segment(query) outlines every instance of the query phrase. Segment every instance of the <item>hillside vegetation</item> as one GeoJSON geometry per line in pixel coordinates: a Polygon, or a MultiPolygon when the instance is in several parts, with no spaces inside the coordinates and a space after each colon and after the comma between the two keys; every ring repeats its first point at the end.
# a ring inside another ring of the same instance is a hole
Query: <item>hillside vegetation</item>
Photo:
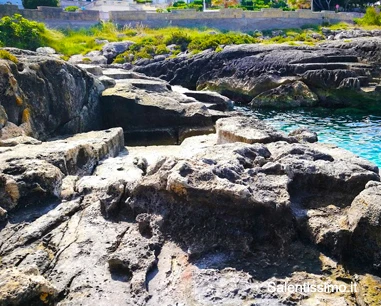
{"type": "MultiPolygon", "coordinates": [[[[172,57],[183,51],[187,51],[194,54],[210,48],[219,52],[224,45],[236,44],[263,43],[314,44],[325,38],[321,34],[321,27],[307,26],[303,28],[278,31],[258,31],[245,33],[235,32],[224,32],[213,29],[198,29],[169,27],[157,29],[152,29],[142,26],[133,28],[129,27],[117,28],[113,23],[101,23],[88,29],[70,30],[50,30],[42,23],[28,20],[17,14],[13,16],[7,16],[0,19],[0,43],[2,47],[14,47],[33,50],[42,46],[52,47],[66,59],[75,54],[84,54],[96,50],[101,50],[105,40],[112,42],[127,40],[135,42],[131,49],[124,54],[119,55],[116,59],[116,63],[133,62],[142,58],[151,58],[157,55],[169,53],[168,47],[170,46],[172,57]]],[[[378,27],[381,23],[380,15],[373,8],[369,8],[364,18],[355,20],[357,24],[366,27],[378,27]]],[[[329,26],[333,29],[348,29],[351,25],[344,23],[329,26]]]]}

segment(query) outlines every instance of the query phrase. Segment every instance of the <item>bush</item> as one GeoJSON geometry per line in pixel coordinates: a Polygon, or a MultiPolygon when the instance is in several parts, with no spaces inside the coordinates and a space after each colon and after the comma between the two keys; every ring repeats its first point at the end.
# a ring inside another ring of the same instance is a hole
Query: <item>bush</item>
{"type": "Polygon", "coordinates": [[[380,13],[378,13],[374,7],[367,7],[365,15],[361,18],[357,18],[356,17],[355,22],[360,25],[379,26],[381,25],[381,18],[380,13]]]}
{"type": "Polygon", "coordinates": [[[178,1],[173,3],[173,7],[177,7],[175,8],[179,7],[182,7],[187,6],[186,2],[184,1],[178,1]]]}
{"type": "Polygon", "coordinates": [[[3,59],[9,60],[15,63],[19,62],[18,61],[18,59],[13,55],[7,51],[5,50],[0,50],[0,58],[3,59]]]}
{"type": "Polygon", "coordinates": [[[170,52],[166,46],[165,44],[161,44],[157,46],[155,52],[156,55],[160,55],[165,54],[171,53],[170,52]]]}
{"type": "Polygon", "coordinates": [[[80,8],[77,6],[69,6],[64,9],[64,10],[68,12],[74,12],[78,10],[80,8]]]}
{"type": "Polygon", "coordinates": [[[60,0],[22,0],[22,5],[23,3],[24,8],[29,9],[35,9],[39,6],[58,7],[59,1],[60,0]]]}
{"type": "Polygon", "coordinates": [[[13,15],[15,16],[6,16],[0,19],[0,40],[4,46],[21,48],[22,49],[27,49],[34,50],[44,44],[44,37],[46,30],[44,24],[33,21],[29,21],[18,14],[13,15]]]}
{"type": "Polygon", "coordinates": [[[165,41],[166,45],[175,44],[179,46],[182,51],[185,51],[192,40],[191,37],[184,33],[180,32],[175,32],[171,34],[171,36],[165,41]]]}
{"type": "Polygon", "coordinates": [[[203,36],[195,38],[191,42],[188,47],[191,51],[211,49],[215,50],[220,45],[240,44],[257,43],[258,39],[253,37],[246,34],[241,34],[232,32],[228,32],[228,33],[212,35],[203,36]]]}

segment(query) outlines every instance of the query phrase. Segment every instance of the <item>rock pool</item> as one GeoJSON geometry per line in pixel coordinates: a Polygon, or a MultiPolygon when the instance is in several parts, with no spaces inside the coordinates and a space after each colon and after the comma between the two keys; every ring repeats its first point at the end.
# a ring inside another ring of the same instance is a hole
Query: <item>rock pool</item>
{"type": "Polygon", "coordinates": [[[340,109],[336,110],[319,108],[314,110],[309,109],[279,110],[249,110],[245,109],[245,111],[253,114],[259,118],[265,121],[274,127],[287,132],[299,127],[307,127],[318,133],[320,142],[333,143],[356,154],[373,162],[381,167],[381,112],[362,111],[350,109],[340,109]]]}

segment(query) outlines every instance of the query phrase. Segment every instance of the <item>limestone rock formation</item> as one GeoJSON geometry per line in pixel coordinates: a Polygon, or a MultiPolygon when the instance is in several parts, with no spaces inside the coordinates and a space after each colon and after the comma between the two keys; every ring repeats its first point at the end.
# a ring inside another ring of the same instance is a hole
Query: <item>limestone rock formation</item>
{"type": "Polygon", "coordinates": [[[327,41],[314,47],[306,46],[272,45],[253,44],[245,45],[226,46],[221,52],[206,51],[189,57],[178,57],[161,61],[151,61],[135,64],[134,70],[148,75],[162,78],[168,81],[173,85],[179,85],[192,89],[216,91],[238,102],[247,103],[253,101],[254,107],[269,106],[279,108],[317,105],[329,107],[356,106],[370,106],[379,105],[380,96],[377,87],[380,83],[380,71],[376,68],[381,62],[380,53],[381,37],[370,38],[354,38],[350,42],[340,41],[327,41]]]}
{"type": "Polygon", "coordinates": [[[278,141],[283,140],[289,142],[297,142],[293,137],[288,137],[283,133],[269,126],[263,122],[255,118],[241,117],[231,117],[229,118],[224,118],[220,119],[216,122],[217,140],[219,144],[225,143],[236,142],[242,142],[251,144],[256,143],[269,143],[278,141]]]}
{"type": "Polygon", "coordinates": [[[378,274],[378,238],[381,229],[377,215],[380,177],[376,166],[341,149],[317,143],[298,143],[293,137],[276,137],[275,131],[251,118],[220,118],[217,129],[229,126],[233,120],[238,123],[236,130],[229,128],[230,136],[220,145],[216,134],[188,138],[179,146],[128,147],[123,150],[123,131],[118,129],[82,134],[56,141],[0,148],[1,179],[0,195],[0,253],[1,259],[0,304],[8,305],[71,304],[122,305],[169,305],[177,303],[185,305],[241,305],[253,303],[272,305],[289,303],[318,305],[322,303],[355,305],[363,299],[376,306],[377,296],[366,293],[370,290],[376,292],[381,282],[372,273],[378,274]],[[276,285],[326,284],[348,286],[352,280],[363,290],[354,295],[350,291],[313,294],[306,292],[291,293],[271,290],[276,285]],[[364,252],[370,253],[354,276],[342,267],[356,260],[364,252]],[[261,132],[271,137],[256,139],[255,143],[241,142],[243,127],[250,135],[261,132]],[[356,247],[357,252],[346,252],[356,247]]]}
{"type": "Polygon", "coordinates": [[[299,81],[295,81],[295,82],[282,85],[268,91],[266,91],[256,96],[250,103],[251,106],[255,108],[264,108],[285,109],[299,107],[311,107],[316,105],[318,101],[317,95],[312,92],[303,82],[299,81]]]}
{"type": "Polygon", "coordinates": [[[103,89],[103,85],[86,72],[61,60],[46,56],[43,56],[31,51],[25,51],[17,49],[7,49],[16,55],[19,60],[18,64],[3,59],[0,63],[1,76],[0,81],[1,94],[0,98],[1,102],[0,118],[4,118],[2,114],[5,109],[9,122],[19,126],[27,135],[42,140],[59,135],[76,133],[100,128],[99,97],[100,93],[103,89]]]}
{"type": "Polygon", "coordinates": [[[210,133],[214,131],[213,124],[213,118],[204,104],[183,94],[172,91],[167,83],[162,81],[142,79],[122,79],[117,82],[116,86],[105,90],[102,94],[102,111],[104,115],[104,127],[120,126],[124,128],[126,141],[131,144],[135,143],[158,144],[177,144],[181,143],[183,139],[189,136],[200,134],[210,133]]]}
{"type": "Polygon", "coordinates": [[[102,48],[102,55],[107,58],[108,62],[108,63],[112,63],[112,62],[116,57],[118,55],[126,51],[130,48],[130,46],[134,44],[134,42],[130,41],[124,41],[120,42],[116,42],[106,43],[102,48]]]}

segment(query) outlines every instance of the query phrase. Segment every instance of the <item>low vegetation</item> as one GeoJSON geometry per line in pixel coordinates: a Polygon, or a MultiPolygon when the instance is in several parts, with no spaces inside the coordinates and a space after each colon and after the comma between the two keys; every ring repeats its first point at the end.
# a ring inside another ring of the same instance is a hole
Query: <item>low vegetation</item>
{"type": "Polygon", "coordinates": [[[363,18],[359,18],[355,19],[355,21],[358,25],[365,26],[381,26],[381,15],[379,11],[378,11],[373,7],[368,7],[365,14],[363,18]]]}
{"type": "Polygon", "coordinates": [[[79,8],[78,6],[68,6],[63,10],[69,12],[74,12],[80,9],[79,8]]]}
{"type": "Polygon", "coordinates": [[[29,49],[34,50],[39,47],[46,44],[46,38],[47,30],[44,25],[44,24],[33,21],[28,20],[24,18],[18,14],[13,15],[15,16],[6,16],[0,19],[0,42],[2,46],[13,47],[24,49],[29,49]]]}
{"type": "Polygon", "coordinates": [[[3,59],[9,60],[15,63],[18,63],[18,59],[13,55],[7,51],[5,50],[0,50],[0,58],[3,59]]]}
{"type": "MultiPolygon", "coordinates": [[[[234,44],[263,43],[283,43],[293,45],[303,44],[312,45],[324,39],[320,27],[310,25],[300,29],[294,29],[245,33],[235,32],[225,32],[206,28],[202,29],[169,27],[158,29],[152,29],[142,26],[117,28],[113,23],[102,23],[87,29],[58,31],[46,28],[44,24],[28,20],[17,14],[13,16],[7,16],[0,19],[0,45],[3,46],[34,50],[42,46],[51,46],[66,59],[75,54],[86,54],[91,51],[100,50],[106,41],[112,42],[129,40],[135,43],[130,49],[116,58],[115,63],[135,62],[140,59],[149,58],[165,54],[173,57],[182,52],[193,54],[209,49],[219,52],[227,45],[234,44]]],[[[368,8],[367,14],[361,19],[356,20],[358,24],[376,27],[380,19],[380,14],[368,8]]],[[[352,26],[343,22],[329,27],[334,30],[350,28],[352,26]]]]}

